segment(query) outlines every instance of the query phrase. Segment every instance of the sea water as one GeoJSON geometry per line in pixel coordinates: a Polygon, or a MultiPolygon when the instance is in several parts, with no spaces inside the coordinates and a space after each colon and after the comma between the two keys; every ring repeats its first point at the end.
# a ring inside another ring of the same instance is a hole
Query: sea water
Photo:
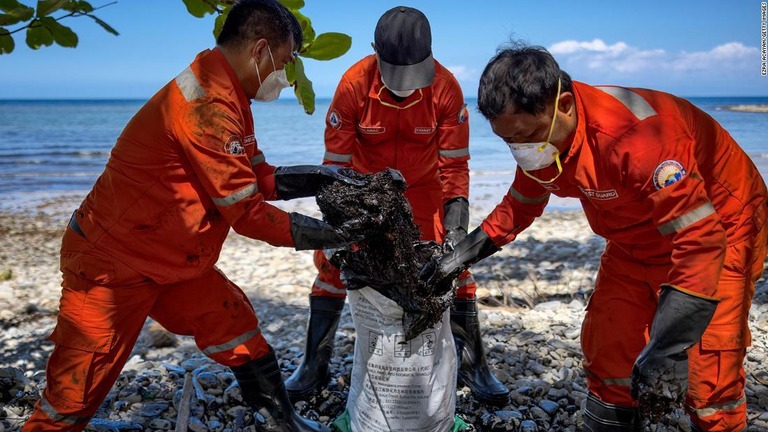
{"type": "MultiPolygon", "coordinates": [[[[141,100],[0,100],[0,206],[36,198],[54,197],[64,193],[87,193],[104,167],[117,137],[129,120],[145,101],[141,100]]],[[[269,103],[253,102],[252,107],[258,144],[271,165],[320,164],[324,152],[323,137],[326,113],[331,101],[327,99],[318,99],[314,115],[307,115],[294,99],[287,99],[269,103]]],[[[476,100],[469,99],[470,125],[470,141],[472,184],[470,198],[500,199],[513,180],[515,163],[505,144],[493,134],[488,123],[476,110],[476,100]]],[[[688,98],[696,105],[711,115],[726,128],[757,165],[764,178],[768,178],[768,113],[734,112],[724,108],[733,105],[768,104],[768,97],[736,97],[730,98],[688,98]]],[[[575,206],[575,201],[564,201],[560,205],[575,206]]]]}

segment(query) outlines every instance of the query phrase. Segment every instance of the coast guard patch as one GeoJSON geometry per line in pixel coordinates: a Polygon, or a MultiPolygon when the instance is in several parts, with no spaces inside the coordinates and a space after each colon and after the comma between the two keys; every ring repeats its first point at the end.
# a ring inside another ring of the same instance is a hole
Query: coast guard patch
{"type": "Polygon", "coordinates": [[[686,175],[686,171],[680,163],[674,160],[668,160],[660,163],[656,168],[653,175],[653,180],[655,188],[658,190],[664,187],[669,186],[681,180],[686,175]]]}
{"type": "Polygon", "coordinates": [[[457,119],[458,124],[461,124],[467,120],[468,116],[467,104],[463,104],[463,105],[458,114],[457,119]]]}
{"type": "Polygon", "coordinates": [[[328,122],[330,126],[336,129],[339,129],[342,123],[342,119],[341,117],[336,110],[331,110],[328,117],[328,122]]]}
{"type": "Polygon", "coordinates": [[[238,136],[232,135],[224,145],[224,150],[227,154],[234,155],[241,155],[245,153],[245,149],[238,136]]]}

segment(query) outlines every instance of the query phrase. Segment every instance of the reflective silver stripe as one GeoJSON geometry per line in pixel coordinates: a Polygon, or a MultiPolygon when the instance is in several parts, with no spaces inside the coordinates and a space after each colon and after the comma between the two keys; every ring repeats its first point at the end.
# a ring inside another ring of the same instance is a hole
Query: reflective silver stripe
{"type": "Polygon", "coordinates": [[[76,424],[88,421],[91,418],[89,417],[67,416],[60,413],[50,404],[45,397],[45,394],[41,399],[41,410],[52,420],[56,422],[60,422],[70,424],[76,424]]]}
{"type": "Polygon", "coordinates": [[[196,99],[201,98],[206,96],[206,92],[199,83],[196,76],[189,67],[175,78],[175,80],[179,88],[188,103],[196,99]]]}
{"type": "Polygon", "coordinates": [[[622,103],[640,120],[644,120],[644,119],[657,114],[655,110],[651,106],[643,97],[625,88],[617,87],[597,86],[596,88],[605,92],[613,96],[622,103]]]}
{"type": "Polygon", "coordinates": [[[258,153],[253,156],[250,161],[251,165],[252,166],[256,165],[265,161],[265,157],[263,153],[258,153]]]}
{"type": "Polygon", "coordinates": [[[712,416],[720,412],[733,410],[737,408],[746,403],[746,398],[743,394],[739,399],[726,402],[718,404],[714,404],[703,408],[696,409],[689,407],[692,411],[696,413],[698,417],[702,418],[712,416]]]}
{"type": "Polygon", "coordinates": [[[226,351],[231,350],[242,344],[247,341],[260,334],[261,332],[260,328],[257,328],[239,336],[223,344],[207,347],[201,351],[208,356],[226,351]]]}
{"type": "Polygon", "coordinates": [[[658,227],[658,229],[662,235],[667,235],[681,230],[715,213],[715,210],[712,204],[709,202],[681,216],[658,227]]]}
{"type": "Polygon", "coordinates": [[[352,154],[340,154],[327,151],[326,151],[324,155],[324,159],[335,162],[349,162],[352,158],[352,154]]]}
{"type": "Polygon", "coordinates": [[[447,158],[456,158],[460,157],[469,156],[469,147],[459,149],[451,150],[439,150],[439,156],[447,158]]]}
{"type": "Polygon", "coordinates": [[[316,278],[314,282],[314,285],[328,292],[338,294],[346,294],[346,290],[342,288],[341,289],[334,286],[330,284],[320,280],[316,278]]]}
{"type": "Polygon", "coordinates": [[[258,192],[258,187],[257,183],[253,183],[227,196],[219,198],[212,198],[214,204],[220,207],[226,207],[235,204],[240,201],[258,192]]]}
{"type": "Polygon", "coordinates": [[[475,281],[472,275],[468,275],[470,276],[463,278],[459,278],[457,281],[457,286],[460,288],[470,284],[475,283],[475,281]]]}
{"type": "Polygon", "coordinates": [[[600,379],[601,382],[606,385],[624,386],[628,386],[627,387],[631,385],[631,379],[629,378],[608,378],[604,379],[600,379]]]}
{"type": "Polygon", "coordinates": [[[548,193],[538,197],[532,198],[527,197],[523,195],[515,189],[512,186],[509,190],[509,194],[515,199],[519,201],[524,204],[539,204],[544,202],[548,199],[550,194],[548,193]]]}

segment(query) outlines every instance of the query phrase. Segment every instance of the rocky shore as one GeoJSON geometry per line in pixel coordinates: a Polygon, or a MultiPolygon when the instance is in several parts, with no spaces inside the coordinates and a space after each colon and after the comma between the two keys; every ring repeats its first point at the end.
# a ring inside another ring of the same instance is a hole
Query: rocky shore
{"type": "MultiPolygon", "coordinates": [[[[550,211],[505,249],[474,267],[473,272],[480,288],[482,330],[491,368],[512,391],[509,404],[499,408],[480,405],[467,388],[458,388],[457,414],[480,431],[581,431],[583,403],[587,394],[579,343],[580,327],[604,242],[592,234],[580,211],[550,211]]],[[[45,385],[44,366],[53,344],[46,339],[55,325],[59,294],[58,254],[61,235],[70,211],[78,202],[65,200],[38,204],[32,211],[0,213],[0,432],[19,430],[45,385]]],[[[181,421],[192,431],[219,431],[254,430],[251,411],[245,407],[229,370],[203,357],[190,338],[172,335],[149,321],[119,379],[88,429],[102,431],[147,431],[174,430],[181,421]]],[[[277,352],[285,377],[300,363],[304,340],[310,285],[315,275],[311,253],[275,247],[231,234],[225,246],[218,266],[247,293],[260,318],[262,331],[277,352]]],[[[761,280],[749,316],[754,338],[746,361],[749,431],[768,431],[768,372],[764,366],[768,358],[768,284],[761,280]]],[[[304,415],[330,423],[344,408],[356,335],[346,306],[336,338],[336,352],[331,364],[332,378],[326,389],[295,405],[304,415]]],[[[648,425],[647,430],[689,431],[685,415],[678,411],[663,425],[648,425]]],[[[318,215],[313,202],[305,200],[290,204],[292,210],[318,215]]],[[[487,207],[473,210],[473,226],[487,213],[487,207]]]]}

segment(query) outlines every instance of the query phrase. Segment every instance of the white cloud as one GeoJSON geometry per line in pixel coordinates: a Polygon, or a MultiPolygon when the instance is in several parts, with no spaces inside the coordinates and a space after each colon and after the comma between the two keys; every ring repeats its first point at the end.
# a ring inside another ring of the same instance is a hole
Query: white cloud
{"type": "Polygon", "coordinates": [[[720,45],[706,51],[670,53],[663,49],[642,49],[628,45],[624,42],[618,42],[609,45],[599,38],[591,41],[582,41],[568,40],[556,43],[549,47],[549,51],[562,63],[572,69],[602,70],[608,75],[633,75],[637,73],[651,73],[656,74],[701,71],[714,73],[748,71],[759,57],[757,48],[746,46],[739,42],[732,42],[720,45]]]}
{"type": "Polygon", "coordinates": [[[455,76],[458,81],[475,81],[479,80],[480,73],[478,69],[469,67],[464,65],[454,65],[445,67],[455,76]]]}

